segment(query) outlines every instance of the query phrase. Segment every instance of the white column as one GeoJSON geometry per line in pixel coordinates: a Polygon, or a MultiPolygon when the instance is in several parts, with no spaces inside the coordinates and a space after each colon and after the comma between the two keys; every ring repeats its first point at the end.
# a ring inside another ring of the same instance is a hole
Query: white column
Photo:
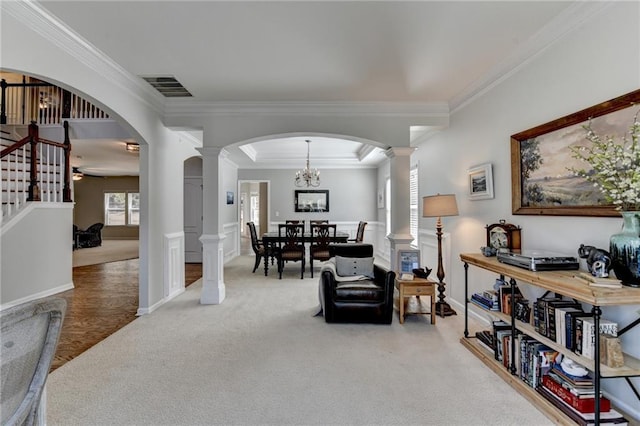
{"type": "Polygon", "coordinates": [[[392,270],[397,271],[397,251],[403,249],[408,249],[413,239],[410,233],[410,157],[415,148],[409,147],[397,147],[388,149],[385,153],[390,159],[390,174],[391,232],[387,237],[390,242],[390,264],[392,270]]]}
{"type": "Polygon", "coordinates": [[[222,232],[222,226],[219,211],[221,203],[222,188],[221,167],[221,147],[212,147],[206,146],[199,149],[203,159],[203,233],[200,239],[203,245],[203,283],[200,303],[205,304],[221,304],[225,297],[224,268],[224,252],[223,241],[225,236],[222,232]]]}

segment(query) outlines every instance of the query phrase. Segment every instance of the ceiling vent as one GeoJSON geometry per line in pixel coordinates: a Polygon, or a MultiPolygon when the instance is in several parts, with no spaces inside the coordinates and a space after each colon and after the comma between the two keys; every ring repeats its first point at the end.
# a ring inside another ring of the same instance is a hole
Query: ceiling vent
{"type": "Polygon", "coordinates": [[[153,77],[141,77],[157,90],[165,97],[192,97],[192,95],[187,89],[183,87],[181,83],[176,80],[173,76],[157,76],[153,77]]]}

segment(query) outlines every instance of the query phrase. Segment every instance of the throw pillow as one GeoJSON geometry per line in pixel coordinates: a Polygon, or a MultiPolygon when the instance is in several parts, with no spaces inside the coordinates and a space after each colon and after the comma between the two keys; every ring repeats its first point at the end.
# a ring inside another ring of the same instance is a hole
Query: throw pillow
{"type": "Polygon", "coordinates": [[[372,278],[374,277],[374,257],[359,258],[355,258],[336,256],[336,268],[338,276],[346,276],[363,275],[372,278]]]}

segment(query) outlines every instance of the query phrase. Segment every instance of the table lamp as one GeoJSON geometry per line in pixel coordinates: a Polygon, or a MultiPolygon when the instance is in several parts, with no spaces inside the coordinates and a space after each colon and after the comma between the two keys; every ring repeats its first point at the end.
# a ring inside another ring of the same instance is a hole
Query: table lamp
{"type": "Polygon", "coordinates": [[[436,313],[442,317],[456,315],[456,313],[445,300],[445,286],[444,279],[445,275],[442,258],[442,230],[443,228],[441,218],[443,216],[454,216],[458,215],[458,211],[455,194],[436,194],[438,195],[427,196],[423,197],[423,217],[437,217],[436,229],[436,233],[438,245],[438,254],[437,277],[439,281],[438,286],[438,301],[436,304],[436,313]]]}

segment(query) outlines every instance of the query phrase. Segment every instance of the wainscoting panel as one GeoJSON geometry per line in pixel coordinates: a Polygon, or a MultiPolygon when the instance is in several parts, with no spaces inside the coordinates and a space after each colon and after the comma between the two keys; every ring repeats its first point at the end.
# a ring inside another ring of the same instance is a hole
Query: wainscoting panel
{"type": "Polygon", "coordinates": [[[236,222],[225,224],[223,226],[223,233],[225,237],[223,241],[224,253],[224,262],[226,263],[240,254],[239,241],[240,235],[240,225],[236,222]]]}
{"type": "Polygon", "coordinates": [[[179,232],[164,235],[164,281],[163,296],[165,301],[170,299],[183,292],[185,287],[184,270],[184,232],[179,232]]]}

